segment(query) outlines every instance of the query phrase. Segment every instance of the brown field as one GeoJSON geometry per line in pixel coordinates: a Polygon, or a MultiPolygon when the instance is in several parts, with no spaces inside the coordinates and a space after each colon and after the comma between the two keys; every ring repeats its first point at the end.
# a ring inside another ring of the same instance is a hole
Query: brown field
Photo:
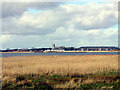
{"type": "Polygon", "coordinates": [[[8,88],[36,88],[34,87],[41,88],[81,88],[85,89],[92,88],[119,88],[119,84],[118,86],[119,81],[119,77],[117,73],[116,72],[118,69],[118,55],[75,55],[71,56],[28,56],[10,57],[0,58],[1,60],[2,58],[2,87],[7,89],[8,88]],[[106,74],[99,74],[99,72],[104,72],[104,70],[106,74]],[[107,73],[106,71],[111,71],[107,73]],[[113,71],[111,70],[115,70],[115,72],[113,71]]]}
{"type": "Polygon", "coordinates": [[[117,70],[118,68],[118,55],[77,55],[73,56],[26,56],[12,57],[8,57],[2,58],[2,73],[3,77],[6,76],[17,74],[29,74],[34,73],[41,74],[45,73],[58,74],[63,75],[70,74],[80,74],[93,73],[111,70],[117,70]]]}

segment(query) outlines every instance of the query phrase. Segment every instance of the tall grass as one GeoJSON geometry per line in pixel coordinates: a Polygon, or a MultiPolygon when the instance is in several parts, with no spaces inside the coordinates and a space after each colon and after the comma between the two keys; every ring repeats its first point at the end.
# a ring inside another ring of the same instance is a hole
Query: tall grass
{"type": "Polygon", "coordinates": [[[116,70],[118,69],[118,55],[74,55],[72,56],[24,56],[12,57],[8,57],[2,58],[2,73],[3,77],[6,76],[8,76],[16,74],[30,74],[34,73],[39,74],[49,73],[53,74],[64,75],[80,74],[95,73],[99,71],[100,72],[111,70],[113,69],[116,70]]]}
{"type": "Polygon", "coordinates": [[[99,88],[106,87],[120,87],[117,85],[119,82],[118,75],[117,71],[119,67],[118,66],[118,55],[74,55],[72,56],[24,56],[12,57],[8,57],[2,58],[2,84],[4,88],[21,88],[19,87],[26,88],[80,88],[87,89],[88,87],[93,88],[101,87],[99,88]],[[100,71],[100,75],[99,73],[100,71]]]}

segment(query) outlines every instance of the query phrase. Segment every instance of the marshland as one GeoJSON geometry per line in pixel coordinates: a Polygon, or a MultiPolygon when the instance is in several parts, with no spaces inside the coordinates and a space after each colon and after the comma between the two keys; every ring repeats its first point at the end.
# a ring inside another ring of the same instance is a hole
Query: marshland
{"type": "Polygon", "coordinates": [[[52,56],[23,56],[9,57],[5,57],[1,58],[2,60],[2,87],[7,88],[84,88],[82,89],[91,88],[119,88],[118,82],[119,83],[120,82],[119,79],[119,68],[118,66],[119,62],[118,55],[69,55],[63,56],[56,55],[52,56]]]}

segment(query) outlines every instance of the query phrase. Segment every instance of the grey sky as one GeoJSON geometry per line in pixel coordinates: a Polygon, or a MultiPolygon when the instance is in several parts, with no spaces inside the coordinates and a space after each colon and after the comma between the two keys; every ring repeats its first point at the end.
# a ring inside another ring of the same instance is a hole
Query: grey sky
{"type": "Polygon", "coordinates": [[[1,17],[3,21],[2,34],[0,37],[2,38],[2,48],[21,48],[42,47],[50,47],[54,43],[58,45],[69,46],[73,46],[77,47],[87,45],[104,45],[117,46],[118,44],[118,38],[117,34],[118,34],[117,24],[118,18],[117,3],[88,3],[84,4],[80,3],[58,3],[45,3],[41,2],[37,3],[15,3],[9,2],[11,3],[2,3],[4,4],[2,12],[2,17],[1,17]],[[41,12],[36,12],[39,11],[41,12]]]}

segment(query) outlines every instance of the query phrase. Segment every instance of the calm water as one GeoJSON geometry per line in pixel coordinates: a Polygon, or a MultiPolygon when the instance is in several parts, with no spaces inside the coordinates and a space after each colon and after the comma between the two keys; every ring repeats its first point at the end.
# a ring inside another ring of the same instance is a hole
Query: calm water
{"type": "Polygon", "coordinates": [[[66,53],[4,53],[0,54],[0,57],[8,57],[21,56],[37,56],[44,55],[48,56],[55,55],[103,55],[116,54],[120,54],[120,52],[75,52],[69,53],[70,52],[66,53]]]}

